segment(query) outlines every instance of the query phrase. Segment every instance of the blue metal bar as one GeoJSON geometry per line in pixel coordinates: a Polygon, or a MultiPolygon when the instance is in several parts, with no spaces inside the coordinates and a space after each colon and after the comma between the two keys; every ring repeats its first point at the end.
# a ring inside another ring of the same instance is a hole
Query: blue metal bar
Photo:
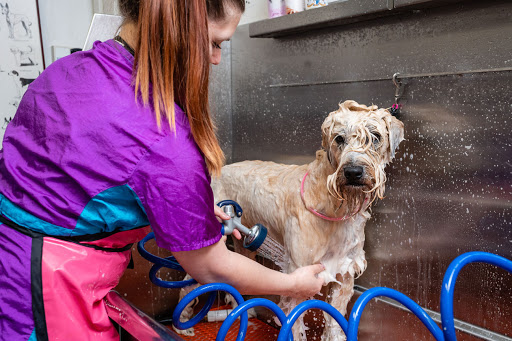
{"type": "Polygon", "coordinates": [[[188,329],[192,327],[201,321],[207,314],[213,305],[217,296],[217,292],[215,291],[210,293],[206,303],[199,313],[194,317],[188,321],[182,323],[179,318],[181,315],[182,311],[190,302],[203,293],[202,291],[197,292],[194,290],[196,294],[187,299],[183,299],[186,304],[182,307],[178,304],[173,313],[173,325],[177,328],[182,330],[184,329],[188,329]]]}
{"type": "MultiPolygon", "coordinates": [[[[282,326],[286,323],[286,316],[282,310],[273,302],[267,299],[261,298],[255,298],[250,300],[246,301],[233,310],[226,319],[221,326],[216,337],[216,341],[221,341],[225,340],[227,333],[234,322],[241,314],[254,307],[265,307],[275,313],[279,320],[282,326]]],[[[292,337],[290,334],[290,341],[293,341],[292,337]]]]}
{"type": "Polygon", "coordinates": [[[149,261],[162,267],[166,267],[180,271],[185,272],[185,271],[172,255],[166,258],[162,258],[152,254],[145,249],[145,244],[150,240],[155,238],[154,232],[150,232],[147,236],[142,239],[137,245],[138,252],[140,253],[142,257],[149,261]]]}
{"type": "MultiPolygon", "coordinates": [[[[178,304],[175,309],[172,317],[174,326],[179,329],[188,329],[196,324],[206,316],[213,303],[217,291],[224,291],[232,295],[240,306],[244,301],[242,295],[234,288],[228,284],[220,283],[213,283],[211,284],[207,284],[200,287],[187,294],[178,304]],[[203,294],[208,292],[212,292],[209,298],[209,303],[211,299],[211,304],[207,304],[203,308],[195,317],[187,322],[183,323],[180,322],[180,317],[182,312],[191,301],[203,294]]],[[[243,341],[247,332],[248,320],[248,316],[246,311],[241,312],[241,322],[238,336],[237,337],[237,341],[243,341]]]]}
{"type": "Polygon", "coordinates": [[[512,273],[512,261],[500,256],[489,253],[476,251],[466,253],[459,256],[451,263],[446,272],[443,280],[441,292],[440,302],[441,318],[444,335],[446,341],[456,341],[456,336],[454,324],[454,319],[453,306],[455,282],[459,273],[463,267],[470,263],[477,262],[482,262],[491,264],[507,270],[508,272],[512,273]]]}
{"type": "Polygon", "coordinates": [[[197,284],[197,280],[190,278],[192,279],[177,281],[165,281],[157,277],[157,273],[163,266],[158,264],[154,264],[151,268],[149,273],[149,277],[152,283],[156,285],[161,287],[174,289],[181,288],[192,285],[197,284]]]}
{"type": "Polygon", "coordinates": [[[308,300],[301,303],[294,308],[290,313],[286,321],[282,326],[277,341],[284,341],[288,338],[291,333],[291,330],[297,319],[306,311],[310,309],[320,309],[327,313],[336,320],[336,321],[347,335],[348,323],[341,313],[332,306],[324,301],[316,300],[308,300]]]}
{"type": "Polygon", "coordinates": [[[148,241],[155,238],[154,232],[150,232],[137,244],[137,248],[142,257],[154,264],[150,270],[149,276],[152,283],[158,286],[166,288],[181,288],[198,283],[194,279],[190,279],[185,281],[164,281],[157,277],[157,272],[163,267],[170,268],[179,271],[185,272],[185,271],[173,256],[162,258],[152,254],[146,250],[145,245],[148,241]]]}
{"type": "Polygon", "coordinates": [[[349,319],[348,326],[349,324],[347,337],[348,341],[357,341],[357,335],[360,319],[363,311],[368,302],[375,297],[384,296],[394,299],[406,307],[420,319],[422,323],[426,326],[433,336],[439,341],[443,341],[444,337],[442,332],[435,322],[430,317],[417,303],[405,295],[393,289],[381,287],[375,287],[364,292],[357,300],[352,309],[349,319]]]}

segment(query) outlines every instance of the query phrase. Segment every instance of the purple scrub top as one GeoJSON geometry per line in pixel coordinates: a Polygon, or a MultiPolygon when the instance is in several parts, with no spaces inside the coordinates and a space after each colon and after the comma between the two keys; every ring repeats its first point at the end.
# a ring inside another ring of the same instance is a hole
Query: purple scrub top
{"type": "Polygon", "coordinates": [[[46,234],[72,236],[127,230],[150,224],[155,233],[157,245],[172,251],[189,251],[210,245],[221,239],[220,226],[214,215],[214,199],[204,158],[193,138],[186,114],[176,105],[176,128],[173,132],[165,119],[159,129],[152,109],[136,103],[132,78],[133,56],[113,40],[96,42],[92,50],[72,54],[53,63],[30,85],[21,102],[14,118],[7,128],[0,157],[0,213],[23,226],[46,234]]]}

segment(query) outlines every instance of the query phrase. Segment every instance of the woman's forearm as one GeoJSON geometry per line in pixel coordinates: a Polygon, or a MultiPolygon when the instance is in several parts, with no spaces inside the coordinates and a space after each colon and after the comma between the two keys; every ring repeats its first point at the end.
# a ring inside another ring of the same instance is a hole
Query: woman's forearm
{"type": "Polygon", "coordinates": [[[224,282],[231,285],[244,294],[251,294],[255,295],[270,294],[298,297],[307,297],[312,296],[320,290],[323,281],[316,277],[316,273],[321,272],[324,267],[320,265],[302,268],[291,274],[285,274],[268,268],[244,256],[228,250],[222,241],[214,245],[193,251],[173,253],[177,259],[187,272],[200,283],[224,282]]]}

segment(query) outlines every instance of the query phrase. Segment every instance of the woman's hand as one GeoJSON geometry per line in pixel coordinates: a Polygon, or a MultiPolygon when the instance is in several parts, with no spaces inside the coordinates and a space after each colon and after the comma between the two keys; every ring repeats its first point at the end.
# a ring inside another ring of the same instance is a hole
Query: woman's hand
{"type": "MultiPolygon", "coordinates": [[[[214,211],[215,215],[219,221],[220,222],[222,222],[224,220],[229,220],[230,218],[230,216],[225,213],[222,208],[221,208],[216,205],[214,207],[214,211]]],[[[242,237],[240,232],[236,229],[235,229],[232,234],[236,239],[240,240],[241,238],[242,237]]],[[[224,242],[226,238],[224,235],[224,242]]]]}
{"type": "Polygon", "coordinates": [[[299,268],[290,274],[295,282],[294,291],[290,293],[290,297],[303,298],[307,298],[312,297],[318,293],[319,293],[324,283],[324,279],[317,275],[326,269],[323,264],[315,264],[313,265],[307,266],[299,268]]]}

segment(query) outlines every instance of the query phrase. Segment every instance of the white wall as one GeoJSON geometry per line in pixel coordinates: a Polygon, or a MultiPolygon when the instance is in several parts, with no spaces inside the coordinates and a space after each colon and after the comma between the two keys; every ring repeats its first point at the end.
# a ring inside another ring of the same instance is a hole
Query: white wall
{"type": "Polygon", "coordinates": [[[2,6],[2,12],[0,15],[0,139],[2,138],[8,123],[14,115],[18,107],[22,97],[30,81],[36,78],[43,70],[42,52],[39,33],[37,8],[34,1],[28,0],[23,1],[19,0],[11,1],[4,0],[0,2],[2,6]],[[7,14],[9,14],[9,20],[7,20],[7,14]]]}
{"type": "Polygon", "coordinates": [[[68,48],[79,48],[83,47],[93,15],[93,2],[90,0],[38,0],[39,5],[41,28],[45,61],[47,66],[53,61],[52,46],[58,46],[68,48]]]}
{"type": "Polygon", "coordinates": [[[248,24],[256,21],[263,20],[268,18],[268,0],[246,0],[246,8],[245,12],[242,16],[240,21],[240,25],[248,24]]]}

